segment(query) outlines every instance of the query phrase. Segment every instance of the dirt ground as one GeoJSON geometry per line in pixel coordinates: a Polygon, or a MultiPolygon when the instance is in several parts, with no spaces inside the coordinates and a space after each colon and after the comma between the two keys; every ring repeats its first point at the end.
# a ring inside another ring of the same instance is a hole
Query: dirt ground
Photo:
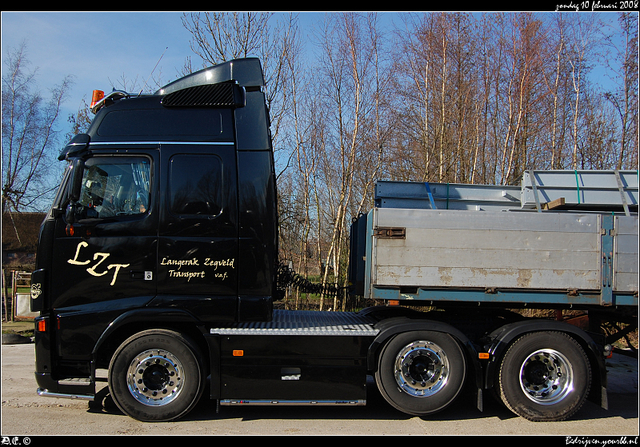
{"type": "Polygon", "coordinates": [[[581,410],[571,419],[563,422],[534,423],[514,415],[487,395],[484,412],[476,410],[473,394],[463,395],[451,406],[442,412],[427,418],[412,417],[396,411],[386,403],[376,390],[374,382],[370,380],[367,405],[362,407],[221,407],[217,413],[215,403],[205,399],[182,420],[166,423],[142,423],[120,413],[110,401],[107,387],[99,391],[97,402],[90,402],[37,396],[34,372],[34,354],[33,343],[2,345],[2,436],[75,435],[137,435],[154,436],[177,435],[243,435],[260,436],[283,435],[420,435],[504,436],[523,435],[575,436],[579,439],[588,436],[623,436],[633,438],[637,444],[638,428],[638,364],[636,359],[616,354],[609,362],[609,410],[605,410],[590,402],[585,403],[581,410]]]}

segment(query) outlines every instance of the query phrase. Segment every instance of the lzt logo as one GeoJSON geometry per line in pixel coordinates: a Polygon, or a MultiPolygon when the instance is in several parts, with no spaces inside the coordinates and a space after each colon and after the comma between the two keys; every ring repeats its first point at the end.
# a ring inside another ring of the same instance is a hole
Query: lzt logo
{"type": "MultiPolygon", "coordinates": [[[[93,256],[93,261],[95,261],[86,271],[93,276],[100,277],[106,275],[109,271],[113,270],[113,275],[109,286],[113,286],[116,282],[117,276],[121,268],[126,268],[131,264],[108,264],[110,265],[100,267],[110,255],[109,253],[96,252],[93,256]]],[[[89,265],[92,261],[91,259],[81,261],[79,258],[81,258],[80,253],[82,249],[88,247],[88,243],[83,241],[78,244],[74,258],[67,261],[69,264],[82,266],[89,265]]]]}

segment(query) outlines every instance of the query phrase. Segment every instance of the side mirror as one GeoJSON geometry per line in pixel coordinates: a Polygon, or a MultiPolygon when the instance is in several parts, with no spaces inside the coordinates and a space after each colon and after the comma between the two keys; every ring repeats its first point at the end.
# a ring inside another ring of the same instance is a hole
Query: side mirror
{"type": "Polygon", "coordinates": [[[84,160],[81,158],[75,158],[72,163],[72,169],[69,188],[69,195],[70,201],[66,208],[65,217],[67,224],[72,224],[76,222],[81,210],[81,205],[77,203],[80,197],[84,167],[84,160]]]}
{"type": "Polygon", "coordinates": [[[73,160],[72,166],[71,181],[69,195],[71,202],[73,203],[78,201],[80,197],[80,193],[82,185],[82,181],[84,168],[84,160],[81,158],[77,158],[73,160]]]}

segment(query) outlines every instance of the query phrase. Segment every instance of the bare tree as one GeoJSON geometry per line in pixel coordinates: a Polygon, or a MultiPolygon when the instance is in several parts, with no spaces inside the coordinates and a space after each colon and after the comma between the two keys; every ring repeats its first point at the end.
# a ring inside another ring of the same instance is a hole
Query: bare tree
{"type": "Polygon", "coordinates": [[[574,94],[573,103],[573,117],[572,134],[573,142],[571,167],[574,169],[579,169],[578,156],[578,149],[582,135],[580,123],[581,111],[581,102],[583,98],[585,87],[585,79],[586,75],[590,69],[590,58],[594,51],[596,34],[596,22],[592,16],[588,15],[578,15],[572,23],[571,31],[572,37],[569,47],[569,63],[571,67],[571,76],[574,94]]]}
{"type": "Polygon", "coordinates": [[[57,133],[56,126],[59,118],[61,106],[72,80],[68,75],[59,85],[52,89],[50,99],[43,98],[35,83],[36,69],[28,71],[29,62],[26,55],[26,45],[24,43],[8,54],[2,80],[2,143],[3,163],[2,212],[13,210],[18,211],[39,206],[37,201],[54,189],[51,178],[47,175],[52,164],[51,153],[56,142],[57,133]]]}
{"type": "Polygon", "coordinates": [[[562,131],[565,106],[566,77],[565,62],[566,64],[567,26],[567,19],[565,14],[560,13],[553,15],[553,23],[550,25],[557,31],[549,34],[551,38],[544,49],[549,59],[553,59],[554,63],[553,69],[549,66],[544,75],[544,79],[547,90],[551,96],[553,102],[549,105],[550,109],[549,118],[545,123],[550,129],[546,132],[549,136],[549,149],[551,153],[551,157],[549,161],[549,167],[552,169],[559,169],[563,167],[563,160],[562,151],[564,144],[562,131]]]}
{"type": "Polygon", "coordinates": [[[86,97],[83,97],[76,113],[69,115],[67,120],[71,128],[64,139],[69,140],[78,134],[87,132],[89,128],[93,118],[90,107],[86,100],[86,97]]]}
{"type": "Polygon", "coordinates": [[[507,95],[508,111],[506,118],[505,134],[503,140],[501,168],[501,184],[509,184],[518,178],[527,165],[527,146],[530,135],[528,125],[534,120],[532,116],[535,112],[537,89],[541,73],[540,66],[541,62],[537,51],[540,44],[540,22],[527,13],[513,16],[509,43],[509,65],[507,73],[508,81],[508,91],[507,95]]]}
{"type": "MultiPolygon", "coordinates": [[[[324,267],[322,279],[323,284],[343,285],[346,280],[348,225],[350,218],[362,208],[373,187],[373,181],[382,162],[382,148],[389,133],[381,131],[381,121],[385,107],[383,86],[385,82],[381,77],[379,53],[381,38],[376,25],[377,14],[340,13],[327,15],[317,38],[321,54],[313,83],[309,85],[308,115],[306,132],[307,154],[313,154],[306,164],[306,168],[315,167],[311,172],[307,169],[298,172],[303,176],[311,174],[309,182],[313,189],[313,204],[317,213],[317,232],[319,263],[324,267]]],[[[335,297],[331,308],[345,306],[345,300],[340,303],[335,297]]],[[[321,306],[325,306],[324,295],[321,299],[321,306]]]]}
{"type": "Polygon", "coordinates": [[[182,20],[184,26],[192,35],[191,48],[204,62],[212,64],[238,58],[243,58],[261,53],[261,49],[268,38],[269,30],[268,22],[272,14],[266,13],[213,12],[209,13],[196,13],[184,14],[182,20]]]}
{"type": "Polygon", "coordinates": [[[617,67],[613,68],[617,86],[616,90],[605,93],[605,97],[612,103],[620,121],[619,154],[615,165],[617,169],[622,169],[625,164],[630,168],[637,168],[638,146],[638,26],[637,17],[628,11],[619,14],[619,20],[621,35],[621,44],[617,44],[611,36],[607,36],[607,46],[613,53],[613,60],[617,63],[617,67]]]}
{"type": "MultiPolygon", "coordinates": [[[[259,57],[263,66],[265,78],[265,92],[272,122],[272,135],[276,149],[281,124],[288,107],[290,74],[288,70],[287,60],[298,37],[297,16],[293,14],[282,16],[282,21],[276,21],[272,13],[242,12],[185,13],[182,18],[183,25],[192,35],[191,48],[201,59],[204,67],[237,58],[259,57]]],[[[184,65],[186,70],[191,70],[191,61],[184,65]]]]}
{"type": "Polygon", "coordinates": [[[403,120],[399,120],[408,138],[413,139],[413,143],[403,145],[405,149],[400,146],[398,157],[408,156],[414,159],[413,165],[416,170],[409,176],[425,181],[441,181],[445,178],[449,141],[447,135],[450,128],[448,120],[451,113],[449,107],[449,79],[451,75],[448,63],[451,26],[448,15],[443,13],[424,15],[409,15],[405,21],[405,30],[399,34],[401,50],[398,55],[397,72],[402,77],[398,87],[398,96],[403,98],[403,120]],[[404,152],[409,149],[409,153],[404,152]]]}

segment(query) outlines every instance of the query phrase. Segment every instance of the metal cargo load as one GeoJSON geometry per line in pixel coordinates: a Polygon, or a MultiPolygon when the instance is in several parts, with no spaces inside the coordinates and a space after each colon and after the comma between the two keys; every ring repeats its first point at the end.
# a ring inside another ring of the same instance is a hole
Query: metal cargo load
{"type": "Polygon", "coordinates": [[[481,303],[513,303],[517,305],[570,304],[578,306],[637,305],[638,265],[637,173],[610,171],[553,172],[531,171],[524,175],[521,188],[515,187],[398,182],[379,182],[376,186],[376,207],[354,224],[352,230],[352,283],[356,292],[368,298],[393,300],[465,301],[481,303]],[[582,189],[578,203],[576,177],[582,189]],[[565,181],[574,181],[573,190],[565,181]],[[604,178],[608,183],[598,190],[604,178]],[[613,187],[623,183],[624,188],[613,187]]]}

